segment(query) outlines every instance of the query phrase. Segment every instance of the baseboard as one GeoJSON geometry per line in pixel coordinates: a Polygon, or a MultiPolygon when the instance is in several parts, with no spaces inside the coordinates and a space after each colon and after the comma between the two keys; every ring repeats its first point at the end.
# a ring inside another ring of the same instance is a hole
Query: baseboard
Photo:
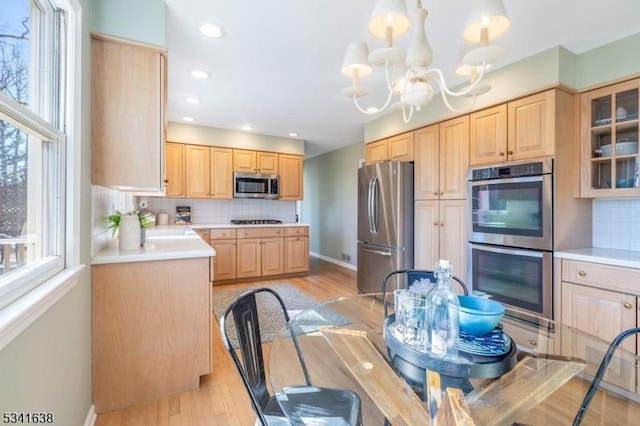
{"type": "Polygon", "coordinates": [[[310,256],[318,258],[329,262],[340,266],[354,271],[357,271],[357,266],[355,265],[343,262],[314,252],[309,252],[310,256]]]}
{"type": "Polygon", "coordinates": [[[92,404],[90,407],[85,420],[84,425],[85,426],[94,426],[95,422],[97,418],[97,415],[95,411],[95,406],[92,404]]]}

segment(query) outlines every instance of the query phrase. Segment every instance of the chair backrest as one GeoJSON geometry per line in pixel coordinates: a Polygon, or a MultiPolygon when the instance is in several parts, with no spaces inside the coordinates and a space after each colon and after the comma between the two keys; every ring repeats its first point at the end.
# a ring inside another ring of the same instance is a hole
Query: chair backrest
{"type": "Polygon", "coordinates": [[[267,422],[262,410],[267,404],[271,396],[266,385],[264,362],[256,295],[262,293],[268,294],[276,300],[282,314],[286,326],[289,330],[294,345],[305,377],[306,383],[310,384],[308,371],[300,350],[296,335],[291,326],[290,319],[283,301],[277,292],[269,288],[260,288],[247,291],[238,297],[225,311],[221,317],[220,328],[223,342],[235,365],[249,394],[254,412],[266,426],[267,422]],[[238,348],[242,357],[241,361],[229,338],[227,327],[228,317],[232,316],[238,343],[238,348]]]}
{"type": "MultiPolygon", "coordinates": [[[[384,303],[384,318],[388,317],[386,298],[387,291],[392,291],[398,289],[402,289],[407,288],[416,281],[423,279],[426,279],[435,284],[438,281],[435,275],[435,271],[419,269],[405,269],[393,271],[386,275],[382,283],[382,291],[384,303]]],[[[461,287],[460,289],[464,295],[468,295],[468,288],[462,280],[452,275],[452,280],[457,283],[461,287]]]]}

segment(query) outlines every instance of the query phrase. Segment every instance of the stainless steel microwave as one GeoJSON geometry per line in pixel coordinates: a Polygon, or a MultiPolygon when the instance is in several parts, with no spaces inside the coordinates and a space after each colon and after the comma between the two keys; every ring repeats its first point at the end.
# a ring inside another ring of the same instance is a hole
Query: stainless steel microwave
{"type": "Polygon", "coordinates": [[[274,199],[278,199],[279,188],[278,175],[272,174],[259,174],[234,172],[234,198],[251,198],[274,199]]]}

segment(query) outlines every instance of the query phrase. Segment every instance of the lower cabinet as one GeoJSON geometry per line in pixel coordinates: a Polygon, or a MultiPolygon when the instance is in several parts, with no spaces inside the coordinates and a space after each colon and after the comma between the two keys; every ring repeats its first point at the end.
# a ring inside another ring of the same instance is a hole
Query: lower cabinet
{"type": "Polygon", "coordinates": [[[214,284],[222,280],[236,279],[236,229],[227,228],[225,229],[209,229],[209,243],[214,249],[216,253],[213,259],[213,280],[214,284]]]}
{"type": "MultiPolygon", "coordinates": [[[[576,342],[563,339],[563,353],[582,358],[598,366],[610,342],[622,331],[636,327],[640,324],[637,318],[639,289],[634,287],[640,279],[640,271],[633,269],[587,262],[562,259],[561,316],[563,323],[599,337],[605,341],[597,347],[585,347],[576,342]]],[[[614,357],[607,370],[604,381],[636,393],[637,381],[635,362],[632,358],[628,359],[614,357]]],[[[634,354],[638,353],[636,336],[631,336],[622,342],[621,347],[634,354]]],[[[587,374],[595,374],[595,367],[588,371],[587,374]]]]}
{"type": "Polygon", "coordinates": [[[285,229],[285,248],[284,253],[285,263],[284,268],[286,273],[305,272],[309,270],[309,246],[308,227],[289,227],[285,229]]]}

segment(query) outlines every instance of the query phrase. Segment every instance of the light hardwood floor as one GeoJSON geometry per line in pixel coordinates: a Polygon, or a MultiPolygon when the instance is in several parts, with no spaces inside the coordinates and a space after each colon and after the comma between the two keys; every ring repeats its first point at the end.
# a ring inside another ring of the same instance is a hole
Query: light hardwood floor
{"type": "MultiPolygon", "coordinates": [[[[132,406],[125,409],[98,415],[95,426],[126,426],[156,425],[169,426],[238,426],[253,425],[255,418],[251,409],[250,402],[233,364],[222,344],[216,320],[212,324],[214,338],[212,347],[213,363],[213,373],[202,377],[199,389],[132,406]]],[[[357,294],[356,279],[355,272],[316,258],[311,258],[309,275],[299,277],[219,286],[215,288],[239,288],[271,283],[288,282],[318,301],[324,301],[343,296],[357,294]]],[[[265,344],[265,357],[268,357],[269,344],[265,344]]]]}

